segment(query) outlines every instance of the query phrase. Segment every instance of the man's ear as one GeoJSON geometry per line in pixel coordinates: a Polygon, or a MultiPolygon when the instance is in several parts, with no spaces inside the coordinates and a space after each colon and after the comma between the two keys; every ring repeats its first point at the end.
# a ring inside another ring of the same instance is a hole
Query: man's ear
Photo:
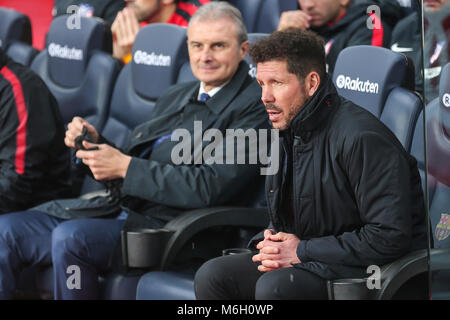
{"type": "Polygon", "coordinates": [[[248,51],[249,47],[249,41],[247,40],[243,42],[240,46],[240,48],[241,58],[244,59],[248,51]]]}
{"type": "Polygon", "coordinates": [[[163,5],[169,5],[175,3],[175,0],[163,0],[161,1],[163,5]]]}
{"type": "Polygon", "coordinates": [[[308,98],[314,95],[315,91],[316,92],[320,85],[321,80],[319,75],[317,72],[313,71],[311,71],[305,78],[305,88],[308,98]]]}

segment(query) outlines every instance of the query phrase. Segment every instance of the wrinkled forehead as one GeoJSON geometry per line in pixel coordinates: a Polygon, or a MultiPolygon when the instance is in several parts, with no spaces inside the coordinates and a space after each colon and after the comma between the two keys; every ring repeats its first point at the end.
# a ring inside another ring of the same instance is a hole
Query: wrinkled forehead
{"type": "Polygon", "coordinates": [[[287,64],[286,60],[268,60],[266,61],[257,63],[257,67],[256,78],[257,80],[266,81],[270,79],[284,77],[289,77],[289,75],[296,76],[288,72],[287,68],[287,64]]]}

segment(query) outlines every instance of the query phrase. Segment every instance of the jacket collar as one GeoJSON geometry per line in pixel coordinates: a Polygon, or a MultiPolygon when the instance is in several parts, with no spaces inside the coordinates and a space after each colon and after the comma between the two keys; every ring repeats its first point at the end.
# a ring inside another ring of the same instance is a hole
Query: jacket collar
{"type": "MultiPolygon", "coordinates": [[[[239,92],[245,81],[250,77],[248,74],[249,70],[249,66],[245,61],[241,61],[235,74],[231,80],[218,92],[211,98],[204,103],[209,108],[212,113],[216,115],[220,114],[223,110],[234,98],[239,92]]],[[[192,99],[197,100],[197,96],[200,86],[200,81],[192,91],[189,95],[192,99]]]]}
{"type": "Polygon", "coordinates": [[[330,114],[332,108],[338,98],[337,92],[332,82],[331,78],[327,75],[324,81],[314,95],[309,99],[292,120],[289,127],[286,131],[295,135],[300,132],[313,131],[322,124],[322,122],[326,120],[330,114]]]}

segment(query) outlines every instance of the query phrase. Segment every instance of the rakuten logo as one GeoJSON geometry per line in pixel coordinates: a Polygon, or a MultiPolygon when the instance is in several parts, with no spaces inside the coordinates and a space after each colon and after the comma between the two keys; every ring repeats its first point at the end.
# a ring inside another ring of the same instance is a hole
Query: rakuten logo
{"type": "Polygon", "coordinates": [[[50,43],[48,50],[50,56],[53,57],[62,58],[60,59],[76,60],[80,61],[83,60],[83,52],[81,49],[73,48],[69,48],[67,45],[63,46],[54,43],[50,43]]]}
{"type": "Polygon", "coordinates": [[[339,75],[336,79],[336,85],[339,89],[343,89],[361,92],[364,93],[378,94],[379,87],[378,83],[374,82],[370,82],[369,80],[365,81],[361,81],[358,76],[356,79],[351,79],[350,77],[342,75],[339,75]]]}
{"type": "Polygon", "coordinates": [[[168,67],[171,65],[171,57],[162,55],[162,54],[158,55],[153,52],[150,55],[146,52],[139,50],[135,52],[134,57],[134,62],[137,64],[142,64],[151,66],[155,66],[168,67]]]}
{"type": "Polygon", "coordinates": [[[443,96],[442,101],[443,105],[448,108],[450,108],[450,94],[446,93],[443,96]]]}

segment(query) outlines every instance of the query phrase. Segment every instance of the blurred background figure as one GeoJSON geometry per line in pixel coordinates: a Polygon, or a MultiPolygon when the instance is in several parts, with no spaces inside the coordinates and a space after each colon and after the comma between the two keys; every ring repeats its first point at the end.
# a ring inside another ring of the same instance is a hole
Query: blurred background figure
{"type": "Polygon", "coordinates": [[[66,14],[73,14],[74,12],[69,10],[69,7],[74,5],[78,7],[78,14],[83,17],[98,17],[103,19],[107,23],[111,26],[118,12],[124,8],[126,4],[123,0],[55,0],[52,14],[54,18],[55,17],[66,14]]]}
{"type": "Polygon", "coordinates": [[[124,63],[128,63],[131,59],[132,46],[135,40],[137,34],[140,28],[150,23],[169,23],[181,26],[187,27],[190,18],[197,10],[201,6],[211,1],[209,0],[125,0],[127,6],[117,14],[117,16],[112,25],[112,31],[114,40],[113,49],[113,56],[119,59],[122,59],[124,63]]]}
{"type": "Polygon", "coordinates": [[[450,54],[448,45],[450,20],[450,0],[424,0],[424,57],[423,61],[424,67],[424,73],[422,76],[421,31],[420,15],[419,12],[415,12],[400,21],[394,29],[392,36],[391,50],[405,54],[411,58],[414,62],[416,75],[415,79],[416,85],[416,90],[424,96],[425,102],[429,102],[439,95],[439,81],[442,67],[449,61],[450,54]],[[425,90],[424,83],[423,79],[425,79],[425,90]]]}
{"type": "Polygon", "coordinates": [[[298,0],[300,10],[286,11],[281,14],[278,30],[283,30],[291,28],[309,29],[316,32],[325,39],[326,59],[327,60],[328,72],[332,73],[338,55],[341,50],[347,47],[355,45],[370,45],[384,47],[389,47],[392,29],[402,14],[401,6],[395,1],[387,0],[298,0]],[[370,17],[368,13],[368,8],[375,5],[378,7],[374,10],[371,10],[370,17]]]}

